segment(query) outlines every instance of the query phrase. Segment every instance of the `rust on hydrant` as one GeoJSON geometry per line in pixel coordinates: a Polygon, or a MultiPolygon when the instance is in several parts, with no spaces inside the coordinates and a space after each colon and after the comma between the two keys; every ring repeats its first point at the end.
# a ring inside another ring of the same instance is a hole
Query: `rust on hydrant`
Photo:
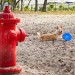
{"type": "Polygon", "coordinates": [[[16,26],[18,22],[19,24],[20,20],[21,19],[14,18],[14,17],[9,8],[9,6],[6,6],[2,13],[0,15],[0,74],[3,73],[17,73],[21,71],[21,68],[17,67],[16,64],[16,46],[18,42],[23,42],[26,36],[25,32],[24,31],[24,30],[19,28],[19,30],[16,26]]]}

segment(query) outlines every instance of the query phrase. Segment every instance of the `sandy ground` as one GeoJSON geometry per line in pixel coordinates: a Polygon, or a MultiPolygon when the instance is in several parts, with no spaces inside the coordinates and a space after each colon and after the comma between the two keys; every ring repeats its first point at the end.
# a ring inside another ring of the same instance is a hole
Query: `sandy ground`
{"type": "Polygon", "coordinates": [[[27,34],[29,35],[25,40],[23,43],[19,43],[17,47],[17,66],[18,64],[21,68],[22,66],[22,72],[19,74],[17,75],[75,75],[75,15],[45,15],[31,14],[33,15],[29,14],[15,14],[15,16],[21,20],[21,21],[17,26],[24,29],[27,34]],[[36,34],[37,32],[46,33],[51,33],[54,29],[54,27],[58,24],[59,24],[63,25],[63,29],[64,31],[62,32],[70,32],[72,34],[73,38],[71,41],[65,43],[65,46],[62,41],[55,41],[55,45],[52,44],[52,41],[48,41],[42,42],[38,40],[40,39],[37,39],[37,35],[36,34]],[[66,45],[66,49],[65,47],[66,45]]]}

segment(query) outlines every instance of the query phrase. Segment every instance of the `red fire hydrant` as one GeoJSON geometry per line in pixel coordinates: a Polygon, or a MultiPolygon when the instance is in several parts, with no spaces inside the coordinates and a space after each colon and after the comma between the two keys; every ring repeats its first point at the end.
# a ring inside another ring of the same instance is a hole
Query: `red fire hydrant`
{"type": "Polygon", "coordinates": [[[19,19],[15,18],[14,17],[9,8],[9,6],[6,6],[4,10],[0,15],[0,73],[17,73],[21,71],[21,68],[17,67],[16,64],[16,46],[18,42],[20,42],[24,41],[25,37],[26,37],[26,35],[23,30],[19,28],[20,29],[16,28],[17,23],[21,22],[20,21],[19,19]]]}

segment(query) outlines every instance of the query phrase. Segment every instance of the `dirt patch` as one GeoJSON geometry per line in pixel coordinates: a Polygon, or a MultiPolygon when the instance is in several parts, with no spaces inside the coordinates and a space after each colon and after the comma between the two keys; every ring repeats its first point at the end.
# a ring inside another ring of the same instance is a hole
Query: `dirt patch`
{"type": "Polygon", "coordinates": [[[19,43],[17,47],[17,64],[19,64],[22,69],[23,69],[21,73],[19,74],[22,75],[75,75],[75,47],[75,15],[39,15],[37,14],[33,15],[29,14],[31,15],[25,14],[16,14],[14,15],[22,21],[17,25],[17,26],[24,29],[27,34],[29,35],[23,43],[19,43]],[[37,32],[46,33],[51,33],[53,29],[57,24],[62,24],[63,26],[64,31],[62,32],[70,32],[72,34],[73,38],[71,41],[67,42],[66,43],[66,49],[65,51],[64,45],[62,41],[55,41],[55,45],[52,44],[52,41],[50,41],[40,42],[37,38],[36,32],[37,34],[37,32]]]}

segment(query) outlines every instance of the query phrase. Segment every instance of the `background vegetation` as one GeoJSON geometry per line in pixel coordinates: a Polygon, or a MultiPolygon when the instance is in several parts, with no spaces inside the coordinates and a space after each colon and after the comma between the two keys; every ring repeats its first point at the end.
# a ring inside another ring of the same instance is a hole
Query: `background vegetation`
{"type": "Polygon", "coordinates": [[[1,11],[2,10],[3,10],[5,3],[9,3],[8,4],[11,8],[11,10],[16,11],[38,11],[47,12],[45,11],[50,12],[48,11],[52,12],[50,11],[54,12],[52,11],[56,12],[54,11],[58,12],[65,11],[71,11],[69,12],[73,11],[74,13],[75,9],[75,5],[71,5],[69,1],[67,4],[67,5],[66,7],[64,3],[58,4],[56,2],[50,3],[47,2],[47,0],[44,0],[44,2],[41,7],[40,5],[39,7],[38,0],[35,0],[35,5],[33,6],[32,4],[30,8],[30,4],[32,0],[28,0],[28,4],[26,6],[24,3],[25,0],[0,0],[1,11]]]}

